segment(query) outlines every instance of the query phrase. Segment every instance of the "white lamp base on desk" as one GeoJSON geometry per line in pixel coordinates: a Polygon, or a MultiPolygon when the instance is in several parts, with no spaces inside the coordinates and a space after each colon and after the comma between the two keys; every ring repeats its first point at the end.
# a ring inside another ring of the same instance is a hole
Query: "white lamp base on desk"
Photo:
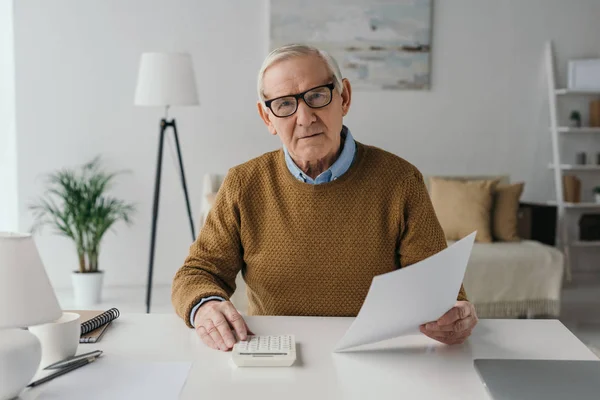
{"type": "Polygon", "coordinates": [[[17,329],[0,329],[0,400],[5,400],[12,399],[18,396],[24,388],[28,385],[38,369],[41,358],[41,346],[38,338],[27,330],[17,329]]]}

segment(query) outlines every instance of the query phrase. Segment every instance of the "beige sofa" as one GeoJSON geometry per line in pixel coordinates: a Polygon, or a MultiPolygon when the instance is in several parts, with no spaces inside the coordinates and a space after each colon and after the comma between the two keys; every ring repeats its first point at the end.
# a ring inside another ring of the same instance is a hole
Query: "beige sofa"
{"type": "MultiPolygon", "coordinates": [[[[469,298],[474,304],[480,317],[487,318],[558,317],[560,313],[560,299],[564,273],[565,271],[563,253],[556,248],[528,239],[531,221],[526,221],[528,214],[523,213],[518,215],[519,221],[519,234],[523,241],[516,242],[475,243],[465,274],[464,285],[469,298]]],[[[462,180],[487,180],[496,179],[505,184],[510,183],[510,177],[506,175],[480,176],[471,175],[463,176],[445,176],[435,175],[440,178],[462,180]]],[[[425,176],[426,185],[429,185],[429,177],[425,176]]]]}
{"type": "MultiPolygon", "coordinates": [[[[530,240],[518,242],[475,243],[467,268],[464,280],[464,285],[470,300],[475,306],[480,317],[485,318],[558,317],[560,312],[560,298],[564,269],[564,261],[562,253],[555,248],[530,240]]],[[[223,175],[205,175],[201,222],[203,222],[210,208],[210,204],[223,180],[223,175]]],[[[245,314],[248,308],[245,284],[240,273],[236,279],[237,289],[231,300],[239,311],[245,314]]],[[[499,177],[480,176],[482,177],[469,176],[467,177],[450,177],[456,179],[487,179],[499,177]]],[[[510,179],[506,176],[500,176],[501,181],[508,183],[510,179]]]]}
{"type": "Polygon", "coordinates": [[[482,318],[558,317],[560,312],[560,297],[564,268],[563,254],[555,248],[531,240],[524,240],[520,242],[479,243],[474,245],[464,278],[464,285],[470,301],[475,305],[478,315],[482,318]]]}

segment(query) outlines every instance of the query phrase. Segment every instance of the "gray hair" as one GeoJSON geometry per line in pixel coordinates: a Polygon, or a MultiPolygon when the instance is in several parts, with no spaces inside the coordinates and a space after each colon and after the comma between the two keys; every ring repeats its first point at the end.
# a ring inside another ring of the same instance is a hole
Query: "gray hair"
{"type": "Polygon", "coordinates": [[[341,94],[343,90],[342,77],[340,69],[335,59],[325,51],[316,48],[308,45],[298,44],[290,44],[278,48],[272,51],[265,59],[258,73],[257,88],[259,101],[264,102],[265,100],[263,89],[263,80],[265,71],[275,63],[295,57],[315,55],[321,58],[324,62],[329,72],[333,77],[336,90],[341,94]]]}

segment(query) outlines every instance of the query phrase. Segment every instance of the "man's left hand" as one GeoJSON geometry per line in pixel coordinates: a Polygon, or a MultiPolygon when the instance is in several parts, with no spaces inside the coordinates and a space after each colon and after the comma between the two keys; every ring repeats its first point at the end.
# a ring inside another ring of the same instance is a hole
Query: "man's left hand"
{"type": "Polygon", "coordinates": [[[472,331],[477,324],[478,320],[474,306],[469,301],[457,301],[454,307],[437,320],[420,326],[420,331],[427,336],[438,341],[448,345],[461,344],[470,336],[472,331]]]}

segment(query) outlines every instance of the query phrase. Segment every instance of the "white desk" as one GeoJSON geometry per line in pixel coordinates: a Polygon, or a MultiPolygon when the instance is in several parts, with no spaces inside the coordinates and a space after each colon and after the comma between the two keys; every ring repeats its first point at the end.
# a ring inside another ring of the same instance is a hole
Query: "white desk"
{"type": "MultiPolygon", "coordinates": [[[[210,349],[202,344],[193,330],[187,328],[177,316],[165,314],[124,314],[108,329],[99,343],[79,345],[79,353],[100,349],[104,351],[103,357],[112,359],[162,361],[194,361],[182,393],[182,399],[238,399],[242,400],[261,399],[413,399],[489,399],[472,364],[474,358],[561,359],[598,360],[596,356],[557,320],[482,320],[466,344],[459,346],[444,346],[422,335],[394,339],[372,347],[369,352],[334,354],[330,351],[352,322],[352,318],[280,317],[247,317],[248,324],[256,334],[276,334],[291,333],[296,335],[298,358],[294,366],[285,368],[236,368],[231,361],[231,354],[210,349]]],[[[50,382],[26,393],[23,398],[37,398],[50,382]]]]}

